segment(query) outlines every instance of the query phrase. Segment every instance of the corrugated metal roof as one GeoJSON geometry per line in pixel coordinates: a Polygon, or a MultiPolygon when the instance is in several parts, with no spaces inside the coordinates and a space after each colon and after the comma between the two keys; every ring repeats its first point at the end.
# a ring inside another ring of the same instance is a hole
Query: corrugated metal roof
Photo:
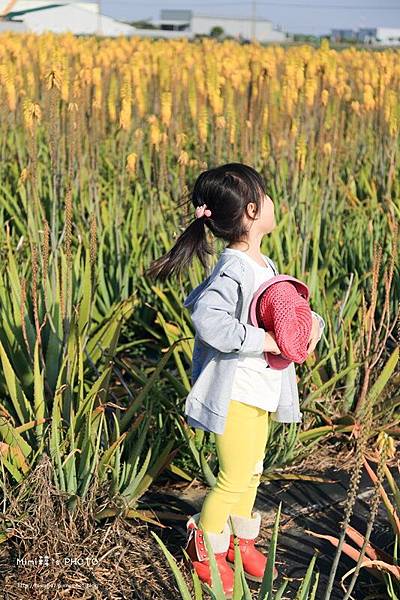
{"type": "Polygon", "coordinates": [[[34,8],[16,11],[12,11],[8,13],[7,13],[6,17],[7,19],[11,19],[15,17],[21,16],[28,13],[46,10],[49,9],[65,5],[63,4],[47,4],[47,5],[39,7],[34,7],[34,8]]]}
{"type": "Polygon", "coordinates": [[[78,5],[68,3],[52,7],[49,11],[47,6],[40,10],[34,10],[24,13],[20,18],[25,24],[28,30],[35,33],[42,33],[48,31],[56,33],[63,33],[70,32],[77,35],[94,35],[98,34],[107,36],[132,35],[136,32],[135,28],[127,24],[106,16],[77,6],[78,5]]]}

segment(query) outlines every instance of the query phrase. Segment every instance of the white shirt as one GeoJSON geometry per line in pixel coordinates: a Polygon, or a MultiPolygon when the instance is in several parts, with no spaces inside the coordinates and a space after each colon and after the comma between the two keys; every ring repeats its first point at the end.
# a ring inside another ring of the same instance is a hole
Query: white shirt
{"type": "MultiPolygon", "coordinates": [[[[233,383],[231,395],[231,399],[255,406],[271,412],[276,412],[281,391],[282,379],[282,371],[268,367],[263,351],[259,356],[240,353],[233,383]]],[[[252,258],[244,252],[233,248],[225,248],[223,252],[232,253],[238,253],[252,265],[255,277],[253,295],[261,284],[275,275],[273,269],[265,258],[266,265],[263,267],[252,258]]],[[[250,314],[247,322],[251,325],[250,314]]]]}

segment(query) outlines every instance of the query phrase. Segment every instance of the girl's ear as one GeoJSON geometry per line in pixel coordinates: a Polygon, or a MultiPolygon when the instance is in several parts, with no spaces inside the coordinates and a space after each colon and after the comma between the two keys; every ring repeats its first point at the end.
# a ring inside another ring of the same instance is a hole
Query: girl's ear
{"type": "Polygon", "coordinates": [[[253,202],[249,202],[246,206],[246,212],[249,217],[250,218],[254,219],[257,213],[257,205],[253,202]]]}

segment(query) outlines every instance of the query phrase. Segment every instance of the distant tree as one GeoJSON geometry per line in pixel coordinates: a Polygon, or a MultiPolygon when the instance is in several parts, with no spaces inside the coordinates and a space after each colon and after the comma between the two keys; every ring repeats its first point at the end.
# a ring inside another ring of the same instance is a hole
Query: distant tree
{"type": "Polygon", "coordinates": [[[158,27],[151,23],[147,21],[143,20],[138,20],[140,21],[132,21],[128,22],[128,24],[139,29],[159,29],[158,27]]]}
{"type": "Polygon", "coordinates": [[[293,41],[308,42],[317,42],[319,38],[317,36],[310,34],[295,34],[297,33],[293,34],[293,41]]]}
{"type": "Polygon", "coordinates": [[[216,38],[221,38],[223,35],[224,37],[224,29],[220,26],[214,26],[210,31],[210,36],[216,38]]]}

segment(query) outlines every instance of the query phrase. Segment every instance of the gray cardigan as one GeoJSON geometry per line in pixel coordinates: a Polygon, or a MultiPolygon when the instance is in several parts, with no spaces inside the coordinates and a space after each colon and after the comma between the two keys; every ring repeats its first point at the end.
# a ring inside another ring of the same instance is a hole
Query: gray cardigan
{"type": "MultiPolygon", "coordinates": [[[[223,251],[211,274],[189,293],[184,302],[184,307],[189,309],[195,330],[191,378],[192,387],[186,399],[185,410],[187,421],[190,426],[219,434],[223,433],[230,400],[235,371],[240,353],[259,355],[263,351],[265,340],[265,330],[247,323],[254,282],[254,271],[244,258],[223,251]]],[[[295,365],[292,361],[282,372],[282,380],[281,393],[276,411],[271,413],[271,420],[287,423],[303,421],[300,409],[295,365]]],[[[312,311],[320,320],[320,338],[326,324],[321,316],[312,311]]],[[[270,258],[264,255],[273,268],[275,275],[279,274],[275,264],[270,258]]]]}

